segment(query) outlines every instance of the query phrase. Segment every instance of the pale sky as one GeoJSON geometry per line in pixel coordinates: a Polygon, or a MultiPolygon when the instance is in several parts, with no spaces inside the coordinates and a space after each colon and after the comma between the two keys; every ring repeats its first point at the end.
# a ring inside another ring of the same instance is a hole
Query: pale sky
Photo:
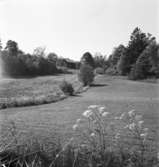
{"type": "Polygon", "coordinates": [[[3,43],[10,39],[18,42],[19,48],[26,52],[32,53],[34,49],[39,46],[44,46],[47,48],[47,52],[54,52],[63,57],[69,57],[78,61],[84,52],[89,51],[93,54],[96,52],[100,52],[104,55],[109,55],[112,51],[114,47],[120,44],[127,44],[131,33],[135,27],[141,28],[144,32],[148,32],[159,38],[159,11],[159,5],[158,0],[0,0],[0,37],[3,43]]]}

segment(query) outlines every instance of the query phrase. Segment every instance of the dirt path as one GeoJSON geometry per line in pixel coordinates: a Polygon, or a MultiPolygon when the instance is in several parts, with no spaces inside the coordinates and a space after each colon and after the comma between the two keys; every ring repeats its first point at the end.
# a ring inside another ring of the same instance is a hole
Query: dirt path
{"type": "Polygon", "coordinates": [[[27,132],[31,132],[35,135],[39,135],[45,137],[56,129],[66,136],[70,131],[71,133],[71,128],[76,119],[80,117],[82,113],[89,105],[96,104],[107,105],[109,112],[116,113],[120,113],[124,111],[127,111],[133,108],[144,114],[148,125],[149,126],[157,128],[159,124],[158,123],[158,109],[159,105],[158,103],[159,99],[158,92],[159,84],[148,83],[134,82],[122,79],[115,79],[108,77],[98,77],[96,81],[96,85],[80,95],[71,97],[59,102],[55,103],[37,106],[18,108],[12,108],[0,111],[0,116],[1,132],[6,132],[7,127],[9,126],[8,122],[14,121],[18,130],[18,131],[26,133],[27,132]]]}

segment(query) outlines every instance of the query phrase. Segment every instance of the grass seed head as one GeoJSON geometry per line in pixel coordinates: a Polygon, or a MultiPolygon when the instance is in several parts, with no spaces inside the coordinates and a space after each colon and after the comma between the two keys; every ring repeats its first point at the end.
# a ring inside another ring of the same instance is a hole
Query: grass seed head
{"type": "Polygon", "coordinates": [[[94,109],[98,107],[98,105],[91,105],[87,108],[90,109],[94,109]]]}
{"type": "Polygon", "coordinates": [[[125,117],[126,113],[122,113],[119,119],[121,120],[125,117]]]}
{"type": "Polygon", "coordinates": [[[130,110],[128,113],[129,116],[131,117],[135,116],[135,110],[130,110]]]}
{"type": "Polygon", "coordinates": [[[142,120],[138,122],[138,127],[141,129],[143,125],[144,121],[142,120]]]}
{"type": "Polygon", "coordinates": [[[133,122],[134,123],[129,124],[129,128],[130,130],[134,130],[136,126],[137,125],[133,122]]]}
{"type": "Polygon", "coordinates": [[[72,129],[76,131],[78,128],[79,127],[78,124],[74,124],[72,128],[74,128],[72,129]]]}
{"type": "Polygon", "coordinates": [[[102,115],[102,117],[107,117],[109,114],[109,112],[103,112],[102,115]]]}
{"type": "Polygon", "coordinates": [[[90,135],[91,137],[95,137],[95,133],[91,133],[90,135]]]}
{"type": "Polygon", "coordinates": [[[104,112],[105,108],[104,106],[100,107],[99,106],[98,110],[101,115],[103,112],[104,112]]]}
{"type": "Polygon", "coordinates": [[[83,113],[82,115],[87,118],[88,118],[93,114],[91,110],[87,110],[84,112],[83,113]]]}

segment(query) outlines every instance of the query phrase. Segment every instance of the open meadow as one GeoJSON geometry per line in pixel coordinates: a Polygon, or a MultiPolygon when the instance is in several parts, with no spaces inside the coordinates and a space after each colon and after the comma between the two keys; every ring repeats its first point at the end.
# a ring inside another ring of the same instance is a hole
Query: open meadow
{"type": "Polygon", "coordinates": [[[74,89],[76,90],[79,88],[79,84],[78,80],[77,75],[73,74],[58,74],[60,75],[50,76],[41,77],[21,78],[17,79],[5,78],[1,78],[0,83],[0,108],[4,108],[21,106],[25,106],[43,104],[57,101],[65,98],[64,94],[59,87],[63,80],[65,80],[70,83],[73,84],[74,89]]]}
{"type": "MultiPolygon", "coordinates": [[[[0,110],[0,116],[1,134],[6,135],[10,129],[11,124],[15,124],[16,130],[21,135],[17,138],[21,142],[25,142],[29,138],[33,136],[37,138],[42,141],[46,141],[51,142],[56,132],[57,138],[58,134],[63,141],[69,139],[71,135],[74,135],[74,132],[72,128],[78,118],[81,118],[81,114],[86,110],[89,105],[102,105],[106,106],[106,110],[113,116],[118,116],[124,112],[127,112],[133,109],[139,114],[143,114],[144,126],[150,128],[153,140],[158,140],[159,118],[159,97],[158,93],[159,89],[159,84],[155,83],[140,82],[132,81],[128,80],[123,77],[116,77],[100,75],[96,77],[93,87],[92,85],[87,91],[80,94],[76,96],[71,96],[64,100],[54,103],[42,105],[25,107],[11,108],[0,110]]],[[[17,91],[17,96],[13,91],[12,97],[19,96],[21,92],[27,91],[28,95],[32,95],[34,93],[41,94],[44,90],[48,93],[54,93],[54,89],[58,89],[56,83],[58,83],[61,78],[60,76],[55,76],[53,77],[41,77],[33,79],[23,80],[12,80],[5,84],[1,88],[1,90],[10,83],[10,86],[12,89],[18,85],[19,89],[22,82],[24,88],[17,91]],[[27,89],[29,82],[31,86],[27,89]]],[[[75,76],[73,75],[68,75],[67,78],[71,82],[75,76]]]]}

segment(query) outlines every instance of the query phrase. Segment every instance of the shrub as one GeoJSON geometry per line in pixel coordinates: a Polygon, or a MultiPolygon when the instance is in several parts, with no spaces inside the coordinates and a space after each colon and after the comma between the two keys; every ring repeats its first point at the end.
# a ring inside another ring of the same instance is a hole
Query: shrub
{"type": "Polygon", "coordinates": [[[114,67],[109,67],[105,72],[106,74],[111,75],[117,75],[118,73],[116,68],[114,67]]]}
{"type": "Polygon", "coordinates": [[[98,74],[104,74],[104,69],[100,67],[99,67],[95,69],[95,73],[98,74]]]}
{"type": "Polygon", "coordinates": [[[56,62],[54,61],[50,61],[50,57],[45,57],[44,51],[43,48],[38,48],[36,49],[34,54],[33,55],[29,54],[25,54],[23,51],[19,50],[17,45],[16,42],[12,41],[8,41],[6,49],[2,50],[0,55],[1,61],[3,68],[3,75],[9,76],[12,77],[34,76],[41,75],[49,75],[57,73],[59,73],[59,72],[56,66],[56,62]]]}
{"type": "Polygon", "coordinates": [[[79,74],[78,75],[79,81],[83,83],[84,86],[88,86],[93,82],[94,78],[94,73],[93,69],[90,65],[86,64],[82,64],[80,68],[79,74]]]}
{"type": "Polygon", "coordinates": [[[71,83],[66,82],[68,81],[62,80],[64,81],[60,84],[60,88],[65,94],[69,95],[73,95],[74,91],[74,89],[71,83]]]}

